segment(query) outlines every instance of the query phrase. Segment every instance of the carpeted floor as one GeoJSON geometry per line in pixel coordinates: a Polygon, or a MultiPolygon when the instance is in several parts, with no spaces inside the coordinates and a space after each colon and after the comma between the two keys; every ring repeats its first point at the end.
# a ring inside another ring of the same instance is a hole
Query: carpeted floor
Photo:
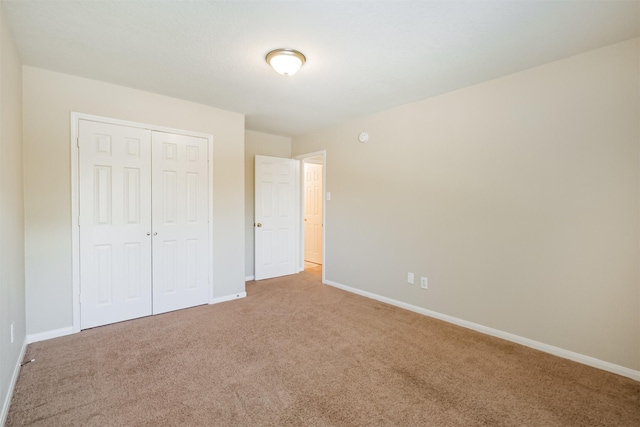
{"type": "Polygon", "coordinates": [[[72,335],[29,345],[26,359],[37,359],[22,368],[10,408],[7,425],[68,426],[640,426],[640,386],[638,382],[322,285],[318,268],[295,276],[248,283],[246,299],[189,309],[88,330],[72,335]]]}

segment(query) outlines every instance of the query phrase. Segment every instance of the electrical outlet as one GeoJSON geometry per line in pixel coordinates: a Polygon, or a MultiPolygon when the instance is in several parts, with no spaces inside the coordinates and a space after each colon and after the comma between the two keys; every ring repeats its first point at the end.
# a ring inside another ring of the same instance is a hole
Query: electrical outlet
{"type": "Polygon", "coordinates": [[[407,282],[410,284],[414,284],[414,273],[409,272],[408,275],[407,282]]]}
{"type": "Polygon", "coordinates": [[[421,277],[421,288],[426,289],[428,289],[428,278],[426,277],[421,277]]]}
{"type": "Polygon", "coordinates": [[[14,343],[14,322],[12,322],[10,328],[10,335],[11,343],[14,343]]]}

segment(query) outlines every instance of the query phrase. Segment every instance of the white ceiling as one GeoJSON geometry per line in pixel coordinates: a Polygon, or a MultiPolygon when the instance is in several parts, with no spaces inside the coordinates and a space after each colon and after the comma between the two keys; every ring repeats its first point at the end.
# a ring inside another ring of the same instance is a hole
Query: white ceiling
{"type": "Polygon", "coordinates": [[[352,118],[468,86],[640,35],[640,1],[225,1],[51,1],[3,0],[5,12],[24,64],[159,93],[246,114],[246,129],[290,136],[333,125],[352,118]],[[298,49],[307,56],[307,64],[293,77],[276,74],[263,60],[268,51],[282,47],[298,49]]]}

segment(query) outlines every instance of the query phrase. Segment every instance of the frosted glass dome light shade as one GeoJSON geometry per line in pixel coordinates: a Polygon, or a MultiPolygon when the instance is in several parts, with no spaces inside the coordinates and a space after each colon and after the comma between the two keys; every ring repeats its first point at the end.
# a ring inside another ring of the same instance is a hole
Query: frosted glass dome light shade
{"type": "Polygon", "coordinates": [[[277,73],[287,76],[290,76],[296,73],[306,61],[305,55],[295,50],[289,49],[277,49],[268,53],[266,57],[266,62],[270,64],[277,73]]]}

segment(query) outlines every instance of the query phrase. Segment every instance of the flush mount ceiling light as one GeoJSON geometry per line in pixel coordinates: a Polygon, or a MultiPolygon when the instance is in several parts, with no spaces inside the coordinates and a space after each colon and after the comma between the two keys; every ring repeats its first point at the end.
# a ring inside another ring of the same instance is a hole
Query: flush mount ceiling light
{"type": "Polygon", "coordinates": [[[266,57],[266,62],[271,65],[276,72],[286,76],[290,76],[296,73],[306,61],[305,56],[300,52],[290,49],[277,49],[268,53],[266,57]]]}

